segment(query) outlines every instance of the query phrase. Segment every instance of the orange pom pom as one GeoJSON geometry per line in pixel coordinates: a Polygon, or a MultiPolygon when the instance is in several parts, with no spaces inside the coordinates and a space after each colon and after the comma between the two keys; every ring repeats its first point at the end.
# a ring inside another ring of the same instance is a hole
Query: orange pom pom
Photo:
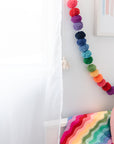
{"type": "Polygon", "coordinates": [[[103,79],[103,77],[100,73],[98,76],[93,78],[96,83],[98,83],[102,81],[103,79]]]}

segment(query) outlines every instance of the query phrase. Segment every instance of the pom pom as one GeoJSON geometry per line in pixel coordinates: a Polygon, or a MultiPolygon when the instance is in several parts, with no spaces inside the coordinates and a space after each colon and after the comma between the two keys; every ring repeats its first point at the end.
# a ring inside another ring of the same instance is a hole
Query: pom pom
{"type": "Polygon", "coordinates": [[[78,32],[75,34],[76,39],[81,39],[85,38],[86,34],[82,31],[78,32]]]}
{"type": "Polygon", "coordinates": [[[106,82],[104,78],[101,82],[97,83],[98,86],[101,87],[105,86],[106,82]]]}
{"type": "Polygon", "coordinates": [[[86,39],[79,39],[78,41],[77,39],[77,44],[80,46],[82,46],[86,44],[86,39]]]}
{"type": "Polygon", "coordinates": [[[97,77],[99,73],[99,71],[97,70],[94,71],[89,74],[93,77],[97,77]]]}
{"type": "Polygon", "coordinates": [[[91,51],[87,50],[86,52],[82,53],[82,57],[84,58],[88,58],[91,57],[92,54],[91,51]]]}
{"type": "Polygon", "coordinates": [[[102,81],[103,79],[103,77],[100,73],[98,76],[93,78],[96,83],[98,83],[102,81]]]}
{"type": "Polygon", "coordinates": [[[77,31],[82,29],[83,27],[83,23],[81,22],[77,22],[79,23],[74,23],[73,28],[74,26],[75,31],[76,29],[77,31]]]}
{"type": "Polygon", "coordinates": [[[87,58],[84,58],[83,62],[86,64],[91,64],[93,62],[93,58],[91,57],[87,58]]]}
{"type": "Polygon", "coordinates": [[[109,91],[111,88],[111,84],[108,82],[101,88],[105,91],[109,91]]]}
{"type": "Polygon", "coordinates": [[[80,14],[80,10],[77,8],[72,8],[69,13],[70,16],[72,17],[76,16],[80,14]]]}
{"type": "Polygon", "coordinates": [[[67,5],[69,8],[73,8],[77,6],[77,0],[68,0],[67,5]]]}
{"type": "Polygon", "coordinates": [[[114,93],[114,86],[112,86],[110,90],[107,91],[108,96],[109,95],[113,95],[114,93]]]}
{"type": "Polygon", "coordinates": [[[73,16],[71,19],[72,22],[75,23],[81,22],[82,18],[80,15],[76,15],[78,16],[73,16]]]}
{"type": "Polygon", "coordinates": [[[89,45],[87,44],[84,45],[79,47],[79,49],[82,53],[88,50],[89,49],[89,45]]]}
{"type": "Polygon", "coordinates": [[[92,64],[88,66],[88,71],[92,72],[96,70],[96,66],[93,64],[92,64]]]}

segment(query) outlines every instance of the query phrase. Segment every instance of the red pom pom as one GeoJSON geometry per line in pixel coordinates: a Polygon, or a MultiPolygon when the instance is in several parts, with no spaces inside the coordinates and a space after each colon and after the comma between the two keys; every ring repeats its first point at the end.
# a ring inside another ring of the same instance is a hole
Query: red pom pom
{"type": "Polygon", "coordinates": [[[97,83],[98,86],[101,87],[105,86],[106,82],[104,78],[101,82],[97,83]]]}
{"type": "Polygon", "coordinates": [[[77,6],[77,0],[68,0],[67,5],[69,8],[73,8],[77,6]]]}
{"type": "Polygon", "coordinates": [[[71,17],[76,16],[80,14],[80,10],[77,8],[72,8],[69,13],[69,14],[71,17]]]}
{"type": "Polygon", "coordinates": [[[111,89],[111,84],[108,82],[105,84],[106,85],[101,88],[105,91],[107,91],[111,89]]]}

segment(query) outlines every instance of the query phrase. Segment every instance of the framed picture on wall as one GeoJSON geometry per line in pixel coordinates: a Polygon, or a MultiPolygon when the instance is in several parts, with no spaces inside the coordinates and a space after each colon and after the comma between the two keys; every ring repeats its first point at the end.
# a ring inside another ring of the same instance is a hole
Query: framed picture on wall
{"type": "Polygon", "coordinates": [[[114,0],[95,0],[95,13],[96,29],[96,35],[99,36],[114,36],[114,0]]]}

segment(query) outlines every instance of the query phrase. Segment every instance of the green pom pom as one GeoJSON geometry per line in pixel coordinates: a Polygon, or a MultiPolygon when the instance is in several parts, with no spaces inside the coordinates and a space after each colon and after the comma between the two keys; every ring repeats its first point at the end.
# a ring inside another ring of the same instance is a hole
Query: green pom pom
{"type": "Polygon", "coordinates": [[[88,71],[92,72],[96,70],[96,66],[93,64],[92,64],[88,66],[88,71]]]}
{"type": "Polygon", "coordinates": [[[84,58],[83,61],[85,64],[91,64],[93,62],[93,58],[91,57],[87,58],[84,58]]]}

